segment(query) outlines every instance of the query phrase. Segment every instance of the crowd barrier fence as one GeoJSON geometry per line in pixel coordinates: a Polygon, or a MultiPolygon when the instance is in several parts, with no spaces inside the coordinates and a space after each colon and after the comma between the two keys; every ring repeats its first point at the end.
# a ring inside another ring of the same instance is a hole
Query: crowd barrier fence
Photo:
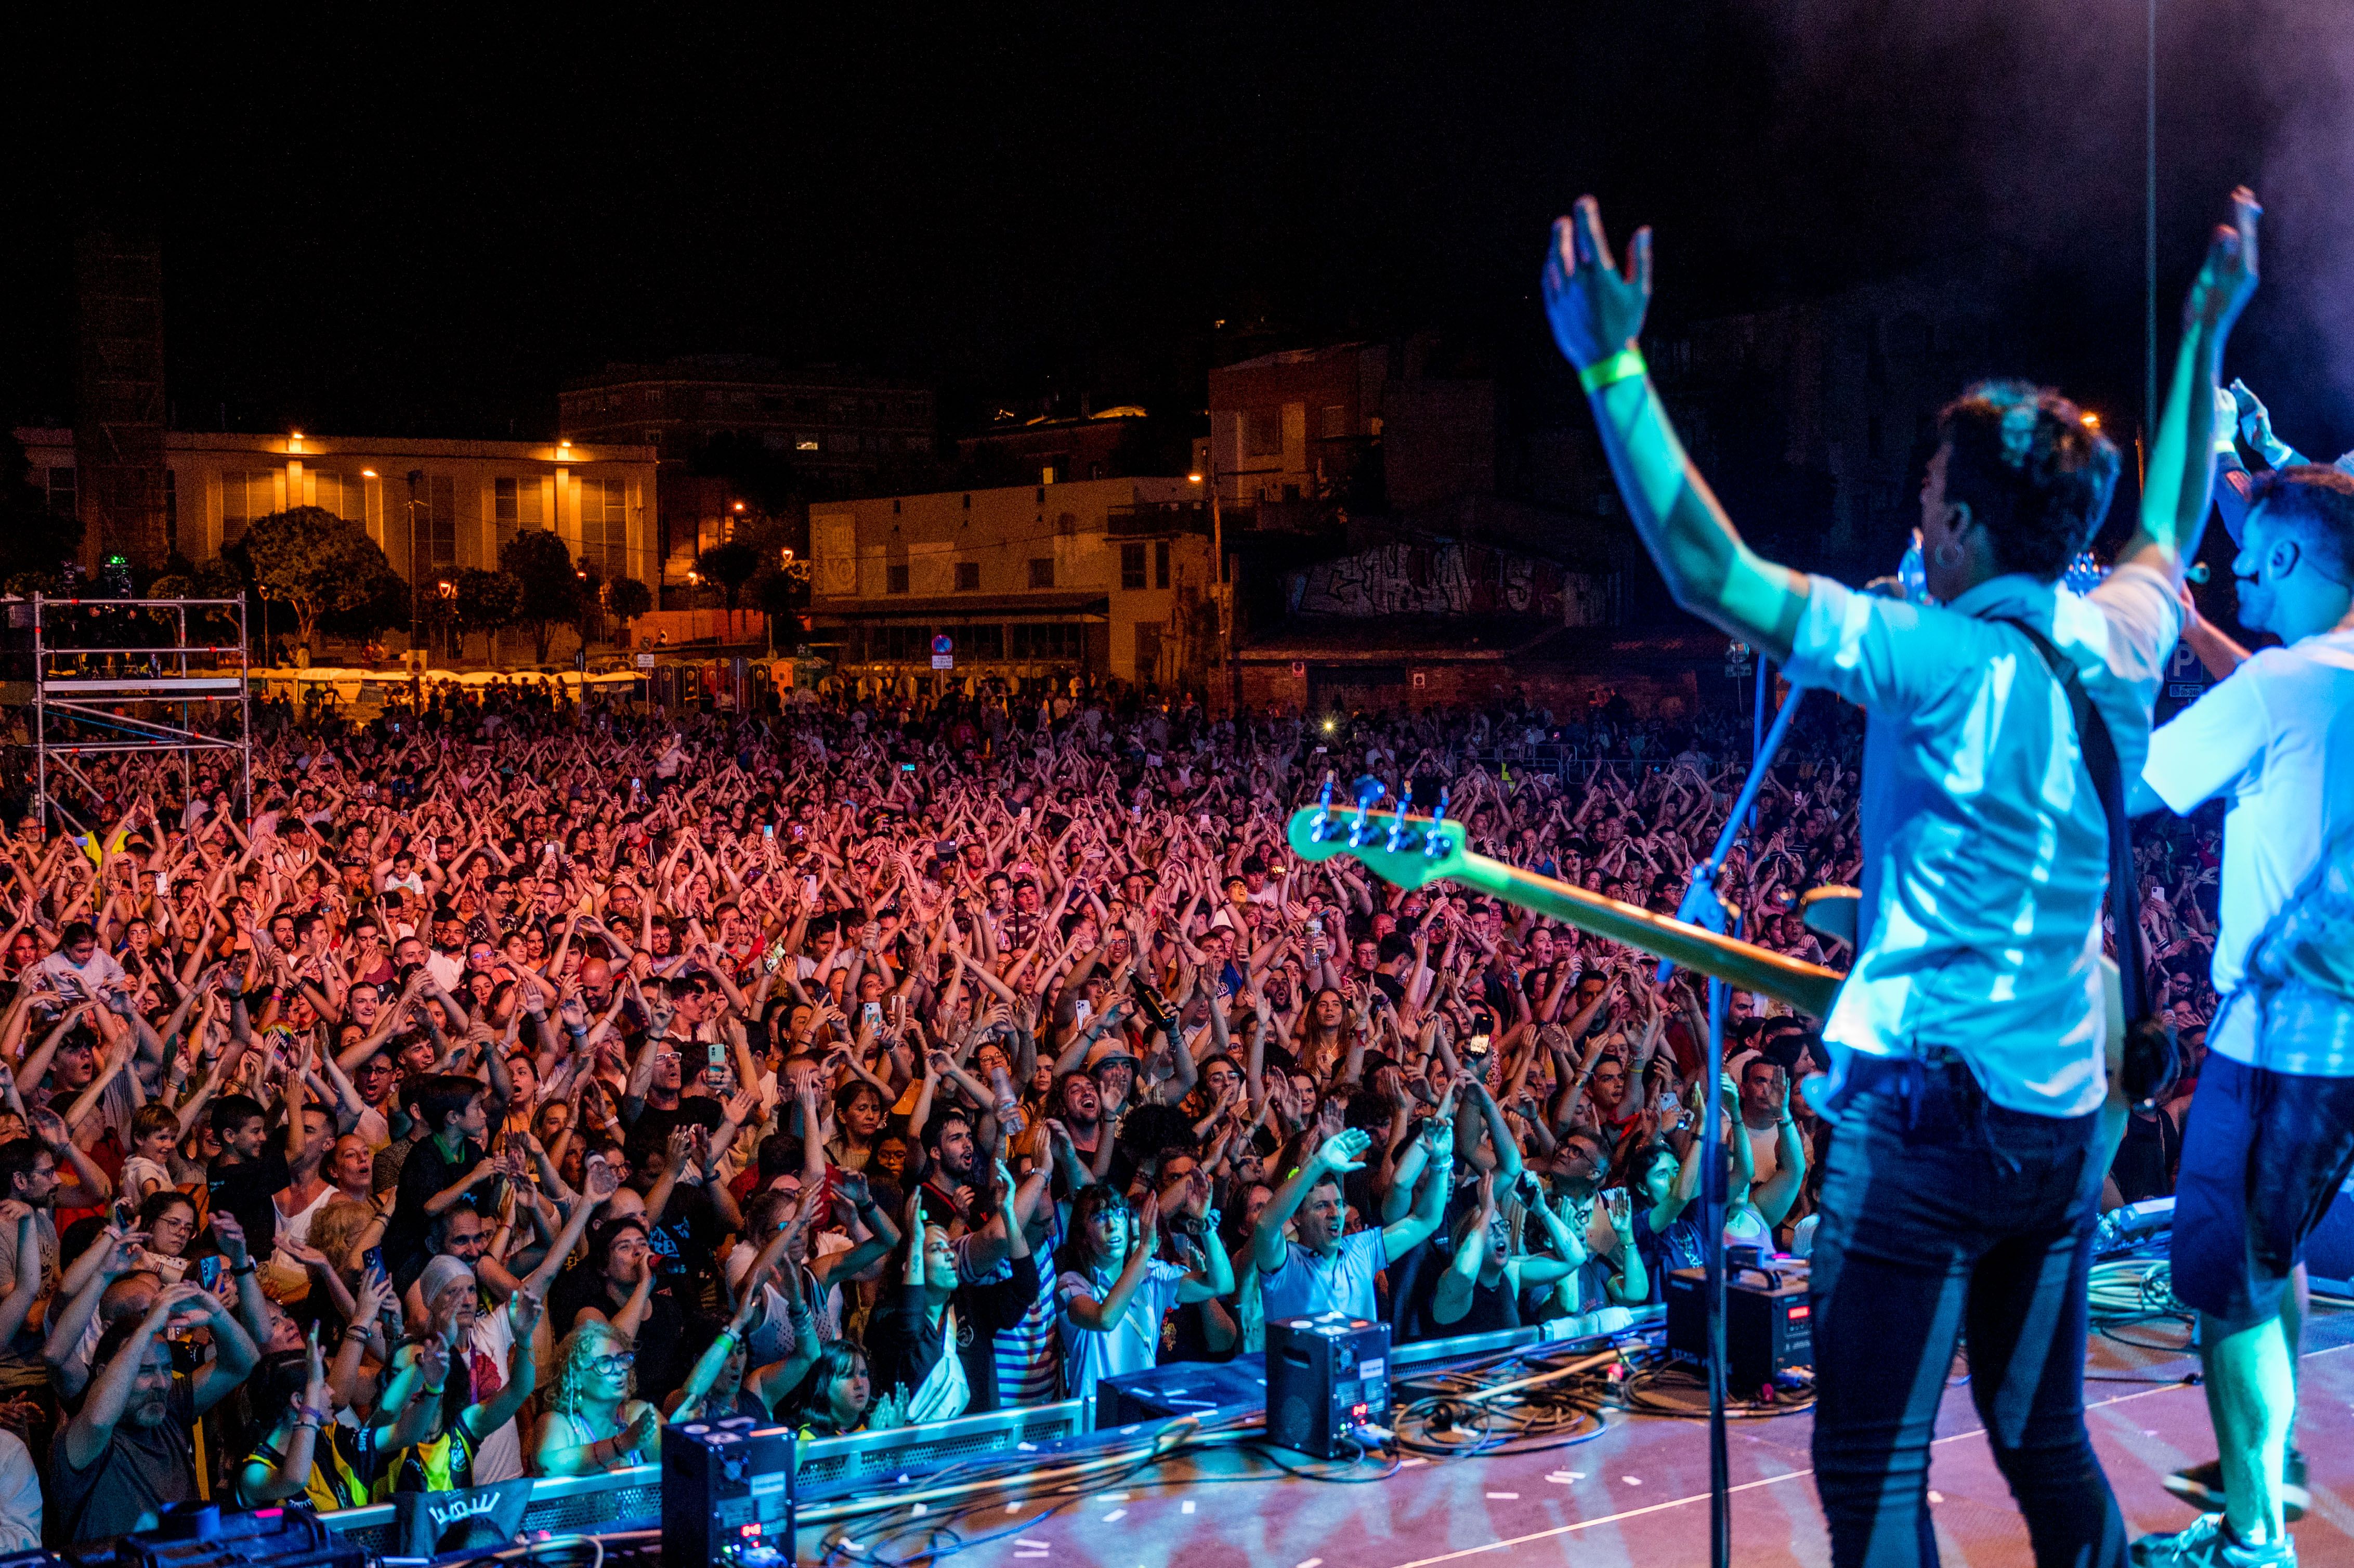
{"type": "MultiPolygon", "coordinates": [[[[801,1509],[877,1495],[908,1475],[1087,1438],[1095,1427],[1093,1401],[1074,1399],[910,1426],[803,1442],[796,1450],[795,1496],[801,1509]]],[[[591,1476],[539,1479],[523,1521],[527,1532],[578,1533],[657,1522],[661,1512],[661,1467],[643,1465],[591,1476]]],[[[1555,1342],[1573,1343],[1573,1320],[1564,1319],[1522,1329],[1396,1346],[1391,1357],[1394,1373],[1555,1342]]],[[[323,1515],[323,1523],[373,1555],[381,1555],[391,1543],[396,1510],[387,1502],[323,1515]]],[[[1664,1309],[1649,1307],[1629,1315],[1628,1323],[1606,1334],[1584,1336],[1598,1346],[1662,1319],[1664,1309]]],[[[1169,1422],[1147,1424],[1143,1430],[1157,1431],[1169,1422]]]]}

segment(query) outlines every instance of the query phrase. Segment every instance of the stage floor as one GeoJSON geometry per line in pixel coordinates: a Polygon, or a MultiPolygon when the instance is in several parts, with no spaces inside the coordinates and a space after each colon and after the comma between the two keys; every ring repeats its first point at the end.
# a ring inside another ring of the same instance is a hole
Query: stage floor
{"type": "MultiPolygon", "coordinates": [[[[1706,1423],[1613,1414],[1611,1428],[1591,1443],[1524,1456],[1415,1464],[1373,1484],[1349,1485],[1267,1474],[1266,1466],[1239,1453],[1182,1457],[1100,1491],[997,1504],[956,1521],[963,1538],[991,1537],[950,1559],[977,1568],[1026,1563],[1109,1568],[1427,1568],[1480,1559],[1594,1568],[1686,1568],[1707,1562],[1709,1515],[1706,1423]]],[[[2132,1532],[2181,1528],[2193,1515],[2160,1488],[2163,1474],[2215,1451],[2193,1356],[2096,1340],[2087,1382],[2088,1425],[2132,1532]]],[[[2294,1530],[2306,1568],[2354,1564],[2354,1312],[2317,1308],[2304,1357],[2299,1442],[2308,1457],[2315,1508],[2294,1530]]],[[[1731,1425],[1734,1563],[1753,1568],[1828,1564],[1828,1541],[1809,1477],[1810,1417],[1801,1414],[1731,1425]]],[[[2027,1541],[1963,1385],[1954,1385],[1944,1402],[1930,1481],[1943,1560],[1972,1568],[2028,1568],[2027,1541]]],[[[895,1563],[915,1554],[924,1542],[903,1510],[841,1531],[895,1563]]],[[[823,1540],[813,1531],[801,1539],[802,1563],[823,1560],[823,1540]]],[[[2174,1337],[2160,1325],[2131,1332],[2174,1337]]]]}

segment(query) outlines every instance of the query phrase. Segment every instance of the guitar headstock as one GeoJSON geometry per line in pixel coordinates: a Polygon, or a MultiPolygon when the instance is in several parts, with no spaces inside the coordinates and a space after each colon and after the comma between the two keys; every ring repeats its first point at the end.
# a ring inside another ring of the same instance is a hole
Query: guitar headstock
{"type": "Polygon", "coordinates": [[[1371,778],[1359,780],[1355,810],[1331,806],[1332,782],[1328,775],[1320,806],[1297,810],[1288,824],[1287,838],[1292,851],[1305,860],[1324,861],[1338,855],[1350,855],[1384,880],[1411,889],[1457,874],[1463,868],[1466,853],[1462,824],[1446,819],[1444,791],[1437,810],[1428,817],[1406,815],[1402,804],[1385,813],[1373,810],[1385,789],[1371,778]]]}

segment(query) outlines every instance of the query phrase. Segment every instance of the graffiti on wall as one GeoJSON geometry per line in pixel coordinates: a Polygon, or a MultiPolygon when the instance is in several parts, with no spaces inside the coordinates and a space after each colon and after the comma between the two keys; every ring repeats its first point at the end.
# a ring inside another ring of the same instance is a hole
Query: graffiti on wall
{"type": "Polygon", "coordinates": [[[1437,542],[1384,545],[1319,564],[1290,577],[1290,608],[1296,613],[1363,617],[1407,613],[1468,615],[1504,613],[1535,615],[1574,625],[1583,622],[1591,583],[1584,575],[1566,572],[1555,564],[1478,545],[1437,542]]]}

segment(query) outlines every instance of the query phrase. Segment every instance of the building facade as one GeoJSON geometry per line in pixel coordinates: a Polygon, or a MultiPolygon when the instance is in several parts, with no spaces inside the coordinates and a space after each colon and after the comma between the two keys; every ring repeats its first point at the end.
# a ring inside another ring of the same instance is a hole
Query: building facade
{"type": "Polygon", "coordinates": [[[844,372],[788,369],[775,363],[748,355],[704,355],[671,359],[660,365],[610,364],[602,372],[568,380],[558,394],[558,435],[582,444],[625,443],[652,446],[663,461],[692,459],[716,437],[741,434],[821,479],[851,482],[889,468],[895,460],[928,458],[935,448],[935,408],[932,391],[844,372]]]}
{"type": "MultiPolygon", "coordinates": [[[[931,390],[836,370],[792,370],[750,355],[676,357],[656,365],[619,364],[567,382],[558,394],[558,436],[583,446],[629,442],[652,450],[659,466],[650,514],[654,568],[643,577],[664,603],[692,602],[697,592],[694,573],[700,553],[732,539],[746,510],[761,505],[761,497],[697,462],[716,440],[731,440],[757,450],[758,462],[790,475],[801,493],[844,493],[885,486],[887,475],[928,464],[935,453],[936,403],[931,390]]],[[[789,525],[799,530],[798,505],[789,525]]]]}
{"type": "Polygon", "coordinates": [[[1391,350],[1380,344],[1348,344],[1321,348],[1283,351],[1210,371],[1208,460],[1222,504],[1228,506],[1300,503],[1343,483],[1369,443],[1384,433],[1383,399],[1391,367],[1391,350]]]}
{"type": "Polygon", "coordinates": [[[1037,418],[1023,422],[1007,419],[956,442],[960,459],[982,470],[981,478],[1019,476],[1037,483],[1053,484],[1117,477],[1121,467],[1122,446],[1149,416],[1141,407],[1122,405],[1072,418],[1037,418]]]}
{"type": "Polygon", "coordinates": [[[1159,686],[1204,683],[1214,657],[1216,619],[1210,580],[1212,521],[1203,485],[1178,477],[1089,481],[876,498],[811,507],[811,641],[831,652],[844,674],[881,680],[932,675],[935,638],[948,637],[956,677],[997,676],[1017,683],[1086,674],[1159,686]]]}
{"type": "MultiPolygon", "coordinates": [[[[552,529],[606,581],[627,576],[652,584],[660,570],[651,516],[656,471],[652,449],[634,446],[352,438],[294,432],[280,435],[167,431],[164,440],[162,526],[164,548],[200,564],[239,540],[255,519],[300,505],[317,506],[365,525],[402,578],[434,583],[440,575],[471,567],[497,568],[499,546],[525,529],[552,529]]],[[[32,479],[57,509],[71,511],[81,493],[74,432],[65,429],[18,429],[30,459],[32,479]]]]}

